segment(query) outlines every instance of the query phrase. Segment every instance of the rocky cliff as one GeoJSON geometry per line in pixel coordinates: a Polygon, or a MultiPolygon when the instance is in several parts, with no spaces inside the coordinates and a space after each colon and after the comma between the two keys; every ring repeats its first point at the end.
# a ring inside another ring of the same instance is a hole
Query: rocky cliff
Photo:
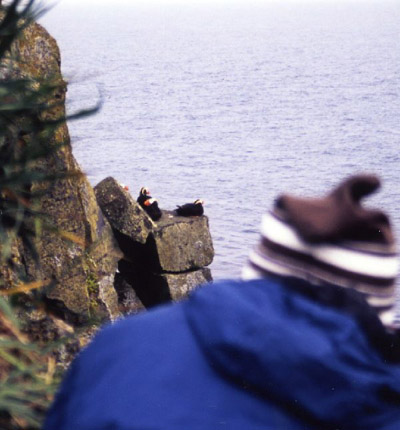
{"type": "MultiPolygon", "coordinates": [[[[38,205],[46,218],[59,232],[46,229],[35,239],[40,261],[38,265],[34,263],[27,249],[23,249],[20,244],[15,244],[14,259],[31,280],[52,281],[55,286],[47,293],[47,297],[64,317],[77,321],[94,316],[107,319],[112,319],[118,316],[117,296],[114,287],[114,275],[121,253],[112,234],[111,228],[98,206],[93,190],[73,156],[66,122],[61,120],[49,137],[49,142],[52,147],[57,149],[48,156],[36,162],[36,169],[56,174],[65,173],[67,177],[44,184],[32,183],[31,192],[43,191],[44,195],[38,200],[38,205]],[[79,240],[66,240],[69,236],[79,240]]],[[[65,102],[66,84],[61,75],[59,49],[55,41],[40,24],[33,23],[25,28],[18,39],[13,44],[5,62],[1,66],[0,78],[4,80],[17,79],[30,81],[33,88],[38,87],[44,82],[53,89],[45,101],[46,108],[35,112],[36,117],[21,117],[16,134],[21,139],[14,144],[29,139],[29,132],[23,129],[25,123],[35,121],[38,125],[51,121],[57,122],[65,117],[65,102]]],[[[4,269],[3,278],[12,281],[10,274],[4,269]]]]}
{"type": "MultiPolygon", "coordinates": [[[[44,124],[52,121],[57,124],[48,142],[54,149],[51,154],[36,161],[35,170],[66,175],[46,184],[32,182],[30,191],[42,193],[38,203],[41,211],[54,228],[44,230],[34,239],[39,258],[39,264],[35,263],[30,251],[19,241],[14,241],[12,254],[13,264],[31,280],[50,282],[55,286],[46,292],[48,305],[61,318],[74,324],[84,323],[90,319],[112,320],[124,313],[134,312],[168,300],[177,300],[185,297],[190,290],[203,283],[211,280],[211,273],[207,267],[212,261],[214,254],[207,217],[178,217],[172,212],[164,211],[160,222],[154,223],[130,195],[111,177],[96,185],[96,194],[73,156],[65,116],[65,104],[66,84],[61,75],[59,50],[55,41],[41,25],[34,23],[24,29],[19,39],[13,43],[5,63],[0,65],[0,79],[28,79],[35,87],[44,82],[53,88],[45,101],[46,108],[36,112],[34,122],[44,124]]],[[[24,122],[32,122],[32,112],[29,117],[22,117],[15,134],[14,146],[30,138],[29,131],[24,129],[24,122]]],[[[42,334],[50,328],[45,314],[36,312],[31,318],[33,329],[42,334]]],[[[0,275],[5,289],[16,284],[17,278],[6,264],[0,268],[0,275]]]]}

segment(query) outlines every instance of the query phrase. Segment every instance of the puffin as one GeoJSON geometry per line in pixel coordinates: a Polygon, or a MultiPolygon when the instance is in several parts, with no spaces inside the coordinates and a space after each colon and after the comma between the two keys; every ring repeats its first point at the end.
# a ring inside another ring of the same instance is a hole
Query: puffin
{"type": "Polygon", "coordinates": [[[178,205],[176,211],[178,215],[183,216],[199,216],[203,215],[204,211],[203,204],[204,206],[204,201],[200,199],[196,199],[193,203],[188,203],[181,206],[178,205]]]}
{"type": "Polygon", "coordinates": [[[145,200],[143,208],[153,221],[157,221],[161,218],[162,214],[162,213],[158,205],[158,203],[156,199],[152,198],[145,200]]]}
{"type": "Polygon", "coordinates": [[[154,221],[158,221],[162,217],[162,213],[159,207],[156,199],[151,197],[149,189],[145,187],[142,187],[138,196],[137,201],[140,205],[150,217],[154,221]]]}
{"type": "Polygon", "coordinates": [[[139,195],[137,199],[137,201],[140,205],[143,209],[144,207],[144,202],[147,200],[151,199],[150,192],[150,190],[146,187],[142,187],[140,190],[139,195]]]}

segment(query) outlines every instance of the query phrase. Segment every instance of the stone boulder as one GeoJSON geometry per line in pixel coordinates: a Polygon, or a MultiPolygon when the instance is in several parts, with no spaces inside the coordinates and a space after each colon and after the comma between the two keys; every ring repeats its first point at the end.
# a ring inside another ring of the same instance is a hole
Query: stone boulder
{"type": "Polygon", "coordinates": [[[107,177],[98,184],[94,188],[97,201],[107,219],[114,230],[127,237],[134,242],[145,244],[149,234],[152,230],[154,223],[126,190],[112,177],[107,177]]]}
{"type": "MultiPolygon", "coordinates": [[[[66,178],[55,180],[51,185],[33,183],[31,188],[33,192],[44,192],[38,203],[42,211],[58,232],[43,228],[43,232],[36,242],[40,265],[35,265],[27,249],[20,251],[19,262],[24,265],[27,274],[32,280],[54,281],[55,286],[47,292],[47,297],[64,316],[76,320],[85,320],[90,317],[113,319],[119,315],[117,297],[114,287],[114,275],[121,253],[115,240],[110,226],[98,206],[94,192],[73,156],[66,122],[61,120],[49,138],[49,143],[55,150],[37,162],[36,169],[55,174],[66,173],[66,178]]],[[[0,79],[28,79],[32,81],[32,87],[38,87],[42,81],[52,85],[53,90],[46,101],[48,108],[37,112],[36,122],[57,121],[65,117],[65,102],[66,84],[62,77],[60,67],[60,54],[56,41],[37,22],[26,26],[19,38],[12,45],[9,55],[4,64],[0,65],[0,79]]],[[[29,135],[21,128],[18,134],[29,140],[29,135]]],[[[28,121],[33,118],[21,118],[21,124],[28,121]]]]}
{"type": "Polygon", "coordinates": [[[106,178],[95,186],[95,191],[100,207],[111,225],[120,248],[124,254],[124,259],[119,262],[119,270],[121,278],[134,289],[137,296],[146,308],[170,300],[179,300],[199,285],[212,280],[210,269],[204,267],[211,264],[214,254],[214,250],[207,217],[184,217],[178,216],[172,211],[163,210],[161,219],[156,222],[152,221],[146,213],[127,191],[114,178],[106,178]]]}
{"type": "Polygon", "coordinates": [[[169,272],[176,273],[199,269],[205,266],[210,265],[213,260],[214,252],[212,240],[209,228],[208,219],[206,216],[194,217],[184,217],[175,215],[170,211],[163,211],[163,215],[155,227],[152,232],[151,257],[152,262],[156,265],[156,270],[162,272],[169,272]]]}
{"type": "Polygon", "coordinates": [[[140,255],[145,256],[142,263],[148,266],[154,272],[168,272],[177,273],[198,269],[211,264],[214,254],[214,250],[207,217],[183,217],[175,215],[173,211],[162,211],[162,218],[155,223],[131,196],[115,179],[108,177],[95,186],[95,193],[99,204],[104,214],[114,230],[122,251],[132,259],[139,259],[140,255]],[[145,247],[138,247],[139,243],[145,247]]]}
{"type": "Polygon", "coordinates": [[[182,273],[165,273],[153,275],[149,281],[154,285],[156,285],[159,290],[168,289],[172,300],[178,301],[188,296],[188,294],[198,286],[212,281],[211,272],[209,268],[203,268],[198,270],[182,273]]]}

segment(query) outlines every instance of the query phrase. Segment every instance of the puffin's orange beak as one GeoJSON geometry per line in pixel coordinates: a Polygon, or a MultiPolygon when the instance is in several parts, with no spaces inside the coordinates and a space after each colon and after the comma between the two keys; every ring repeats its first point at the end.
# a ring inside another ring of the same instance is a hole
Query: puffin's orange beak
{"type": "Polygon", "coordinates": [[[150,206],[151,204],[151,199],[149,199],[145,201],[144,204],[146,206],[150,206]]]}

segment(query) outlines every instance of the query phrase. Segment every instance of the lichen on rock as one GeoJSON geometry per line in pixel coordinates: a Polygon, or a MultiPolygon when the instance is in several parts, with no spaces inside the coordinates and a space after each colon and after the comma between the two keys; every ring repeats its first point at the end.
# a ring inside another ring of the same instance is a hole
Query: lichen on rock
{"type": "Polygon", "coordinates": [[[66,317],[89,318],[91,310],[91,299],[87,291],[87,266],[91,265],[101,287],[98,292],[97,301],[102,304],[102,318],[113,319],[119,315],[117,297],[113,284],[113,277],[121,254],[108,222],[104,217],[98,205],[92,188],[73,156],[67,125],[65,121],[65,103],[66,83],[62,76],[60,66],[61,62],[59,49],[56,42],[42,26],[36,23],[31,23],[22,30],[20,35],[12,44],[6,59],[0,66],[0,79],[27,79],[35,90],[44,85],[49,89],[43,102],[44,108],[35,113],[36,117],[22,117],[17,125],[19,129],[16,133],[23,134],[25,140],[30,138],[29,132],[23,129],[24,125],[34,121],[38,124],[55,121],[55,126],[49,135],[47,144],[54,149],[49,155],[36,161],[35,169],[64,176],[50,183],[31,183],[31,192],[43,192],[43,196],[38,200],[37,205],[53,228],[43,230],[40,236],[36,236],[35,243],[39,258],[39,266],[34,262],[26,249],[20,250],[19,263],[25,266],[26,274],[33,280],[53,281],[55,285],[47,294],[48,299],[57,302],[59,308],[63,308],[66,317]],[[76,238],[80,240],[66,240],[65,238],[76,238]]]}
{"type": "Polygon", "coordinates": [[[97,201],[103,212],[113,229],[126,236],[135,242],[145,244],[148,236],[154,225],[153,221],[150,219],[140,206],[124,188],[112,177],[107,177],[98,184],[94,188],[97,201]]]}
{"type": "Polygon", "coordinates": [[[214,255],[214,251],[207,216],[186,217],[176,216],[172,211],[163,211],[163,217],[152,231],[152,235],[154,239],[153,256],[154,260],[159,267],[159,271],[166,272],[176,273],[199,269],[212,263],[214,255]]]}

